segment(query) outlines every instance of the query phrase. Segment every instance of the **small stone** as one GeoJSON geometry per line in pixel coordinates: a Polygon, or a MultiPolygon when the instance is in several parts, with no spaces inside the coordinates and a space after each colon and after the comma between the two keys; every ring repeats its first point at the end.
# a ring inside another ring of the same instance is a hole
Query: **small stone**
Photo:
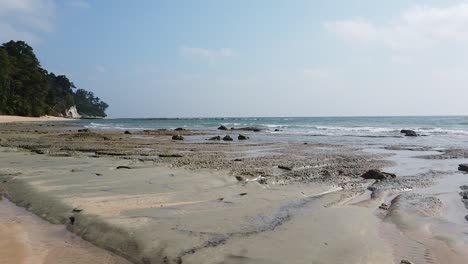
{"type": "Polygon", "coordinates": [[[132,169],[128,166],[117,166],[116,169],[132,169]]]}
{"type": "Polygon", "coordinates": [[[223,141],[233,141],[233,140],[229,135],[225,135],[227,136],[223,137],[223,141]]]}
{"type": "Polygon", "coordinates": [[[238,140],[246,140],[250,138],[244,135],[240,134],[239,133],[238,140]]]}
{"type": "Polygon", "coordinates": [[[415,264],[413,262],[405,259],[403,260],[401,260],[400,264],[415,264]]]}
{"type": "Polygon", "coordinates": [[[364,174],[360,176],[365,179],[385,180],[392,178],[396,178],[396,175],[391,173],[382,172],[379,170],[369,170],[364,174]]]}
{"type": "Polygon", "coordinates": [[[211,141],[221,140],[221,137],[219,136],[215,136],[208,139],[211,141]]]}
{"type": "Polygon", "coordinates": [[[281,169],[291,171],[293,170],[293,167],[289,166],[282,165],[278,165],[278,168],[281,169]]]}
{"type": "Polygon", "coordinates": [[[176,127],[175,131],[184,131],[185,129],[181,127],[177,128],[176,127]]]}
{"type": "Polygon", "coordinates": [[[129,135],[129,134],[133,134],[129,131],[127,130],[123,133],[129,135]]]}
{"type": "Polygon", "coordinates": [[[219,128],[218,126],[218,130],[228,130],[228,128],[223,125],[222,124],[219,128]]]}
{"type": "Polygon", "coordinates": [[[235,176],[236,179],[241,182],[241,181],[245,181],[245,179],[241,176],[235,176]]]}
{"type": "Polygon", "coordinates": [[[461,171],[468,172],[468,164],[459,164],[458,170],[461,171]]]}
{"type": "Polygon", "coordinates": [[[244,196],[248,194],[249,193],[240,193],[239,196],[244,196]]]}

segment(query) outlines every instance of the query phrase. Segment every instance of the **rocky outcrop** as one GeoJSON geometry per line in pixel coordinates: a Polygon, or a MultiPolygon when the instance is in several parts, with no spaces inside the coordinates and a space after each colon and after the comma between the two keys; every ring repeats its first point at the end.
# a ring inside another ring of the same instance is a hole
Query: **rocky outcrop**
{"type": "Polygon", "coordinates": [[[230,135],[225,135],[227,136],[223,137],[223,141],[233,141],[232,137],[228,136],[230,135]]]}
{"type": "Polygon", "coordinates": [[[173,135],[172,138],[172,140],[184,140],[184,137],[180,135],[173,135]]]}
{"type": "Polygon", "coordinates": [[[66,109],[65,116],[65,117],[70,118],[76,119],[80,119],[81,117],[81,116],[78,112],[76,106],[74,106],[70,107],[67,111],[66,109]]]}
{"type": "Polygon", "coordinates": [[[410,130],[404,129],[399,132],[405,134],[405,136],[414,137],[418,136],[418,135],[414,130],[410,130]]]}
{"type": "Polygon", "coordinates": [[[218,126],[218,130],[228,130],[228,128],[223,125],[222,124],[219,128],[218,126]]]}
{"type": "Polygon", "coordinates": [[[461,171],[468,172],[468,164],[459,164],[458,170],[461,171]]]}
{"type": "Polygon", "coordinates": [[[238,140],[246,140],[250,138],[244,135],[240,134],[239,133],[238,140]]]}
{"type": "Polygon", "coordinates": [[[379,170],[370,170],[368,171],[362,175],[360,176],[365,179],[386,180],[396,178],[396,176],[395,174],[383,172],[379,170]]]}

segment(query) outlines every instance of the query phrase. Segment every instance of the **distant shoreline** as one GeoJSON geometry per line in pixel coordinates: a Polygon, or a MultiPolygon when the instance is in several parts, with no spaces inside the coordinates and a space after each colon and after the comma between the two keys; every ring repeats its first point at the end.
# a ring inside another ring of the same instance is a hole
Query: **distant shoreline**
{"type": "Polygon", "coordinates": [[[54,121],[61,121],[74,120],[68,118],[51,116],[31,117],[18,116],[10,115],[0,115],[0,123],[4,123],[21,122],[35,122],[54,121]]]}

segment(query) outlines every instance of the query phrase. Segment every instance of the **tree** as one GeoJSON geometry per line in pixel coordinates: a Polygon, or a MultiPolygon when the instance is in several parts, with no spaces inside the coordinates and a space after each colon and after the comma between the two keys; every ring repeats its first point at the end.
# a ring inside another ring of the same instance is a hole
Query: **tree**
{"type": "Polygon", "coordinates": [[[41,67],[40,63],[33,51],[32,47],[23,41],[10,41],[0,46],[0,114],[6,114],[28,116],[38,116],[46,114],[53,115],[63,115],[71,106],[76,105],[80,114],[91,116],[106,116],[105,111],[108,105],[93,94],[83,89],[79,89],[75,92],[72,90],[77,88],[65,75],[56,75],[53,73],[49,73],[41,67]]]}

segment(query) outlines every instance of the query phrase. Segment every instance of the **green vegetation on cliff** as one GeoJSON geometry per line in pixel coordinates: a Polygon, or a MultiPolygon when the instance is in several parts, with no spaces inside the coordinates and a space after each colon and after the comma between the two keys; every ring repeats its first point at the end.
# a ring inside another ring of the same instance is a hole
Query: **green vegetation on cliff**
{"type": "Polygon", "coordinates": [[[23,41],[10,41],[0,46],[0,114],[28,116],[55,115],[63,115],[71,106],[76,105],[78,111],[81,115],[106,117],[105,111],[108,105],[93,94],[83,89],[76,89],[75,85],[64,75],[55,75],[53,72],[49,73],[41,67],[40,63],[33,51],[32,47],[23,41]]]}

